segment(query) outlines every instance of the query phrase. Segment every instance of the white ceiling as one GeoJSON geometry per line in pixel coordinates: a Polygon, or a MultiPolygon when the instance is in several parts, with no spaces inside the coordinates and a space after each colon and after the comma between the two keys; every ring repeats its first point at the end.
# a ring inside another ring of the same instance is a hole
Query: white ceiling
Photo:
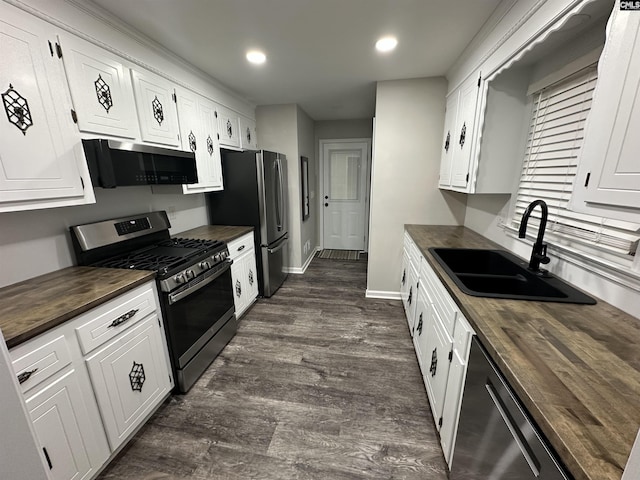
{"type": "Polygon", "coordinates": [[[375,114],[375,81],[444,75],[491,14],[501,0],[91,0],[133,27],[258,105],[297,103],[315,120],[370,118],[375,114]],[[398,46],[393,53],[379,54],[374,49],[375,41],[381,36],[390,34],[398,38],[398,46]],[[252,47],[266,52],[267,62],[261,66],[250,65],[245,58],[246,51],[252,47]]]}

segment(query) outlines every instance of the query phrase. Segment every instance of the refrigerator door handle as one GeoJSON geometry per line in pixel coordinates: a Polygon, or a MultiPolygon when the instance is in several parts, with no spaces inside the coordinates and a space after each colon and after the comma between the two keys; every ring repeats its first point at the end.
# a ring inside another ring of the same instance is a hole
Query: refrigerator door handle
{"type": "Polygon", "coordinates": [[[282,249],[286,244],[288,240],[288,235],[286,235],[275,247],[271,248],[267,247],[267,252],[270,254],[274,253],[282,249]]]}
{"type": "Polygon", "coordinates": [[[276,213],[277,217],[277,227],[278,231],[282,231],[283,229],[284,198],[283,185],[282,166],[280,158],[278,157],[276,162],[278,173],[278,186],[279,200],[276,213]]]}

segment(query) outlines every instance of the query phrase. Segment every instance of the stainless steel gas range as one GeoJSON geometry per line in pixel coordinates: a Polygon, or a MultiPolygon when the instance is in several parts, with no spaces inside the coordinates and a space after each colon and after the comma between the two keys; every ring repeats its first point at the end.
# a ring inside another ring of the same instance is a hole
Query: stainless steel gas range
{"type": "Polygon", "coordinates": [[[231,262],[225,242],[197,239],[171,238],[169,233],[170,223],[165,211],[158,211],[71,227],[70,232],[78,264],[98,267],[149,270],[155,271],[163,317],[166,325],[172,365],[177,389],[182,393],[187,392],[234,335],[236,327],[230,266],[231,262]]]}

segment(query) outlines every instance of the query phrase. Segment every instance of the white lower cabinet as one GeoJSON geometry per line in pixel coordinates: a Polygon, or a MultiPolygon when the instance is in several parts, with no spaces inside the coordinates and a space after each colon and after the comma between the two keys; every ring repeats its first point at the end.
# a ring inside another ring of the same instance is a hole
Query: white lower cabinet
{"type": "Polygon", "coordinates": [[[401,293],[417,358],[419,364],[433,417],[440,435],[441,444],[445,458],[450,466],[452,460],[471,340],[474,333],[471,327],[429,264],[411,238],[405,232],[405,246],[401,282],[401,293]],[[415,287],[416,297],[409,303],[412,287],[415,287]],[[412,267],[414,263],[419,265],[418,274],[412,267]]]}
{"type": "Polygon", "coordinates": [[[236,317],[239,318],[254,302],[258,295],[258,283],[253,233],[250,233],[228,243],[230,257],[233,261],[231,268],[231,272],[234,295],[234,304],[236,312],[236,317]]]}
{"type": "Polygon", "coordinates": [[[80,480],[93,478],[117,450],[168,395],[173,385],[170,375],[168,351],[160,318],[155,283],[151,282],[137,287],[9,350],[13,368],[23,393],[48,475],[51,480],[80,480]]]}
{"type": "Polygon", "coordinates": [[[115,450],[127,437],[130,432],[147,416],[170,389],[170,377],[168,366],[164,360],[158,317],[153,314],[86,359],[87,365],[111,448],[115,450]]]}
{"type": "Polygon", "coordinates": [[[93,436],[86,433],[92,431],[88,424],[89,420],[83,402],[75,370],[70,369],[67,373],[27,399],[26,403],[46,464],[49,468],[48,477],[55,480],[86,479],[96,472],[89,458],[89,452],[92,447],[87,444],[94,441],[93,436]]]}

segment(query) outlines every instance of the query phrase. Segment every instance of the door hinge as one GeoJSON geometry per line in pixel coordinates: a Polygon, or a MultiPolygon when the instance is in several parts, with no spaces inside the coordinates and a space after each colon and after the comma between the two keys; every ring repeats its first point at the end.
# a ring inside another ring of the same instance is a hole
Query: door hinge
{"type": "Polygon", "coordinates": [[[453,350],[451,350],[448,355],[448,358],[450,362],[452,362],[453,354],[453,350]]]}
{"type": "Polygon", "coordinates": [[[478,79],[477,86],[480,87],[481,81],[481,74],[480,74],[478,79]]]}
{"type": "Polygon", "coordinates": [[[417,281],[416,286],[417,289],[419,289],[419,281],[417,281]]]}
{"type": "Polygon", "coordinates": [[[58,58],[62,58],[63,57],[62,50],[60,44],[56,42],[56,51],[58,58]]]}
{"type": "Polygon", "coordinates": [[[466,183],[470,182],[469,181],[469,173],[467,173],[466,176],[466,183]]]}
{"type": "Polygon", "coordinates": [[[85,188],[84,182],[82,177],[80,177],[81,184],[83,191],[85,188]]]}
{"type": "Polygon", "coordinates": [[[54,55],[53,46],[51,42],[52,41],[48,41],[49,48],[51,56],[53,57],[54,55]]]}
{"type": "Polygon", "coordinates": [[[75,110],[73,109],[71,109],[70,114],[71,112],[71,117],[74,123],[78,124],[77,114],[75,110]]]}
{"type": "Polygon", "coordinates": [[[161,329],[161,323],[159,318],[157,318],[158,324],[161,329]]]}
{"type": "Polygon", "coordinates": [[[438,426],[441,427],[442,427],[443,422],[443,418],[441,416],[438,421],[438,426]]]}
{"type": "Polygon", "coordinates": [[[589,182],[590,178],[590,172],[588,172],[586,176],[584,187],[588,187],[589,182]]]}
{"type": "Polygon", "coordinates": [[[177,97],[175,91],[172,94],[172,98],[175,104],[176,102],[177,104],[177,97]]]}

